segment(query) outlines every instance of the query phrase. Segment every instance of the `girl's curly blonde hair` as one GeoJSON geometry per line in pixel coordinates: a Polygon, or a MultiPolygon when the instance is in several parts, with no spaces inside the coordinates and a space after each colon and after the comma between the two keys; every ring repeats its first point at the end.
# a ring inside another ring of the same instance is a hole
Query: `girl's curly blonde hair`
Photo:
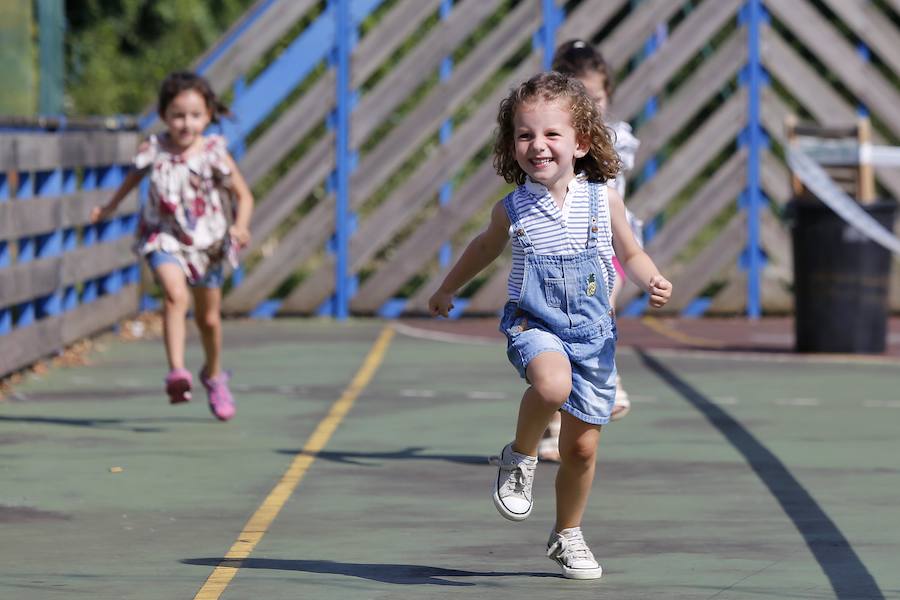
{"type": "Polygon", "coordinates": [[[553,71],[536,75],[512,90],[500,104],[497,120],[498,126],[495,139],[493,164],[498,174],[508,182],[520,185],[525,182],[526,174],[515,159],[514,116],[520,106],[540,100],[550,102],[558,100],[568,100],[571,120],[578,140],[590,140],[589,149],[585,156],[574,161],[575,173],[584,172],[590,181],[602,182],[614,178],[621,168],[621,163],[613,145],[612,133],[604,124],[599,110],[581,82],[574,77],[553,71]]]}

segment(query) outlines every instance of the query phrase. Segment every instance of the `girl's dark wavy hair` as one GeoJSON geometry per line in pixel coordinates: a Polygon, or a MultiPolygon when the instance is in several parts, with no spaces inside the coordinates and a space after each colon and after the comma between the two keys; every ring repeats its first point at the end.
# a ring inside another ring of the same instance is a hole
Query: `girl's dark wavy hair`
{"type": "Polygon", "coordinates": [[[169,74],[161,84],[158,99],[158,113],[163,119],[166,110],[175,97],[182,92],[190,90],[196,91],[204,98],[211,117],[211,122],[218,123],[221,116],[231,116],[229,108],[219,100],[208,81],[203,77],[192,72],[180,71],[169,74]]]}
{"type": "Polygon", "coordinates": [[[497,120],[498,125],[495,139],[493,164],[498,174],[509,183],[524,184],[527,175],[515,159],[514,116],[519,107],[541,100],[549,102],[558,101],[567,102],[573,127],[578,140],[589,140],[589,150],[585,156],[574,161],[575,173],[584,172],[590,181],[603,182],[616,176],[620,169],[620,160],[613,146],[612,134],[604,124],[595,102],[591,99],[582,83],[572,76],[552,71],[536,75],[512,90],[500,104],[497,120]]]}
{"type": "Polygon", "coordinates": [[[574,39],[563,43],[556,49],[552,66],[552,70],[578,77],[594,71],[604,77],[604,89],[608,99],[612,100],[614,89],[613,79],[609,66],[600,52],[587,42],[579,39],[574,39]]]}

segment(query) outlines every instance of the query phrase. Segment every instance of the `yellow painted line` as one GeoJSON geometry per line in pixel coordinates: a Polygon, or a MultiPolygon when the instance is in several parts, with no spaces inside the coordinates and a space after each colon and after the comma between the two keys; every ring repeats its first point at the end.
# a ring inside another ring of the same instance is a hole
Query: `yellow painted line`
{"type": "Polygon", "coordinates": [[[641,319],[641,322],[649,328],[669,339],[693,346],[701,346],[719,348],[723,348],[728,345],[717,340],[692,336],[679,331],[665,324],[654,317],[646,316],[641,319]]]}
{"type": "Polygon", "coordinates": [[[195,596],[193,600],[218,600],[236,574],[243,560],[248,558],[301,480],[319,452],[323,449],[364,388],[368,385],[381,363],[394,333],[392,325],[383,329],[356,375],[326,416],[318,425],[300,452],[296,455],[288,469],[246,524],[235,542],[195,596]]]}

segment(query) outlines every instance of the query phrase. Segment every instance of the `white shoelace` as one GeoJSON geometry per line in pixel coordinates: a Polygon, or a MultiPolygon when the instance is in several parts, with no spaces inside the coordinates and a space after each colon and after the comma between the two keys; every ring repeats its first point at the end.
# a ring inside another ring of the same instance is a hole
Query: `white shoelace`
{"type": "Polygon", "coordinates": [[[584,540],[581,530],[580,529],[568,536],[557,535],[554,543],[550,545],[547,551],[547,556],[558,559],[567,564],[571,564],[579,560],[587,560],[596,563],[594,556],[584,540]]]}
{"type": "Polygon", "coordinates": [[[530,468],[523,467],[528,463],[524,461],[516,463],[503,463],[501,455],[489,456],[489,464],[499,467],[501,471],[507,473],[506,479],[502,488],[509,491],[513,494],[520,496],[525,496],[525,489],[531,487],[535,471],[534,467],[530,468]]]}

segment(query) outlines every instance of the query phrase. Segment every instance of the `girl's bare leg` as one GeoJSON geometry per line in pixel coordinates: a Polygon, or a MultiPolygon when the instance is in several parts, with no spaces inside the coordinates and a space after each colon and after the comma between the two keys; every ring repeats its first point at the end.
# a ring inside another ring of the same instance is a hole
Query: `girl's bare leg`
{"type": "Polygon", "coordinates": [[[172,263],[165,263],[158,266],[155,271],[155,275],[164,293],[163,324],[165,350],[170,370],[184,368],[184,359],[186,328],[186,316],[190,302],[189,290],[185,276],[180,266],[172,263]]]}
{"type": "Polygon", "coordinates": [[[526,374],[531,385],[524,394],[520,406],[515,440],[512,449],[516,452],[530,456],[536,456],[540,439],[552,416],[569,397],[572,383],[571,367],[567,356],[557,352],[542,352],[529,363],[526,374]]]}
{"type": "Polygon", "coordinates": [[[560,464],[556,480],[556,532],[571,527],[580,527],[587,502],[591,489],[595,471],[597,448],[599,443],[601,426],[586,423],[563,411],[559,446],[560,454],[560,464]]]}
{"type": "Polygon", "coordinates": [[[199,331],[206,358],[204,375],[209,378],[215,378],[221,371],[222,324],[221,319],[221,289],[215,288],[195,287],[193,291],[195,303],[195,318],[199,331]]]}

